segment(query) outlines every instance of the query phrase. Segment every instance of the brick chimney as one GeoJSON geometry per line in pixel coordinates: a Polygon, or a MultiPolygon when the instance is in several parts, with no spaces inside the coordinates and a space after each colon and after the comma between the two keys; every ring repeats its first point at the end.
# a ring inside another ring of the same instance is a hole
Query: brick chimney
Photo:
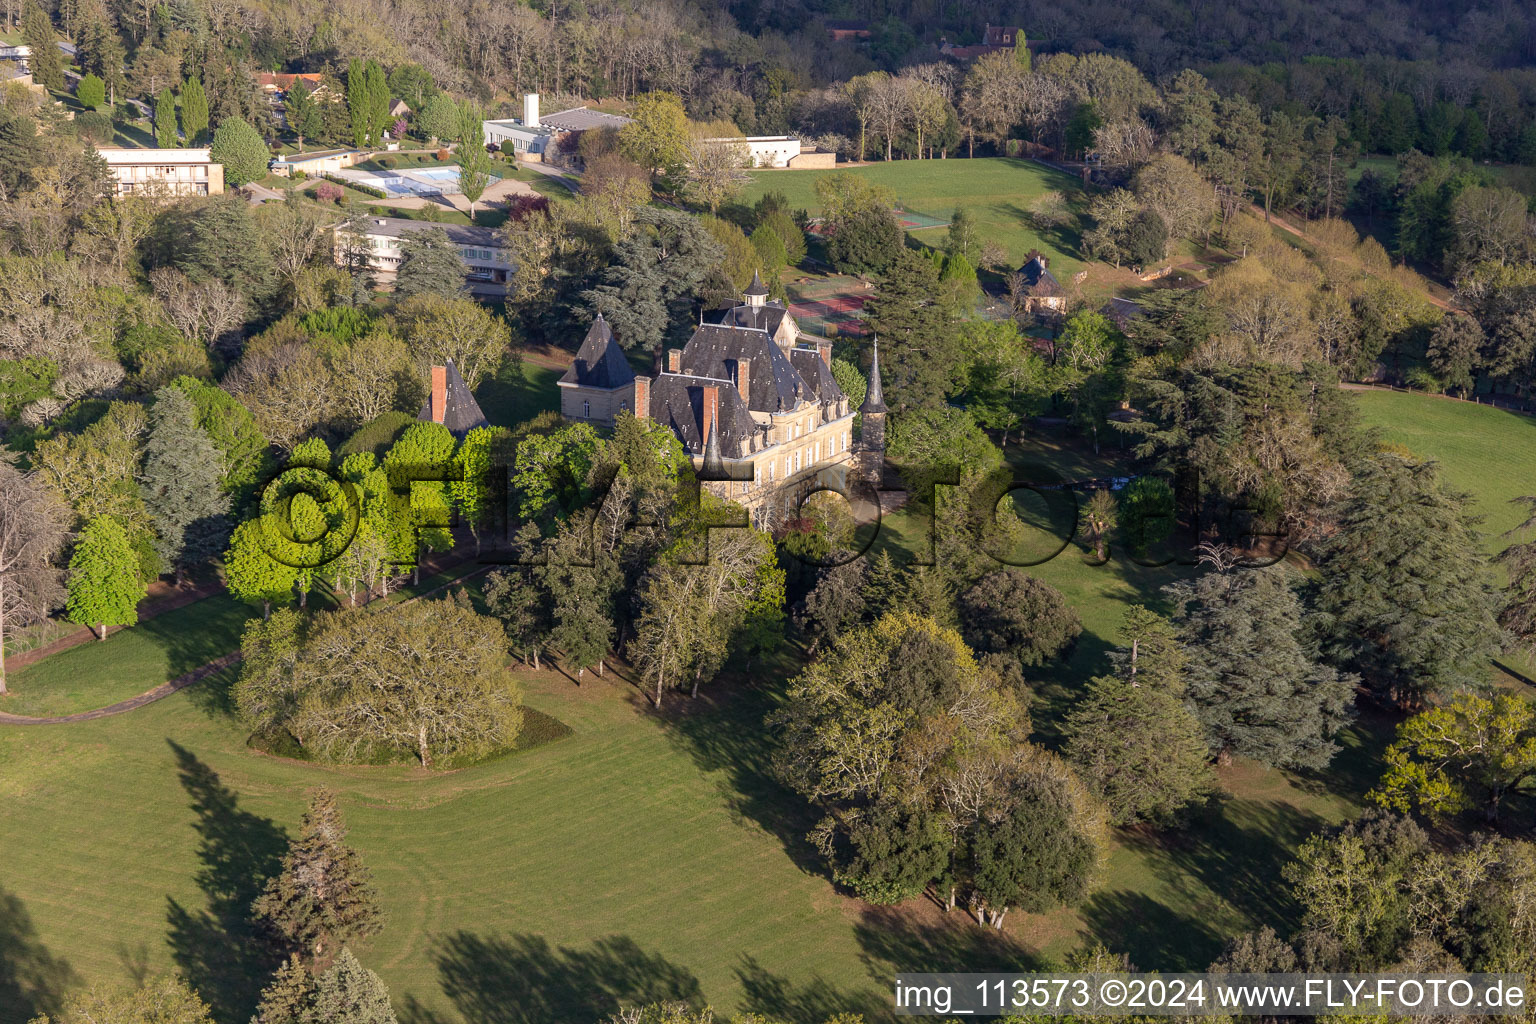
{"type": "Polygon", "coordinates": [[[706,447],[711,434],[716,428],[718,417],[719,395],[719,388],[715,384],[702,387],[703,397],[703,407],[702,411],[703,429],[701,436],[701,441],[706,447]]]}
{"type": "Polygon", "coordinates": [[[434,365],[431,369],[431,387],[430,410],[432,422],[440,424],[444,423],[446,396],[446,366],[434,365]]]}
{"type": "Polygon", "coordinates": [[[827,339],[817,339],[816,346],[819,355],[824,364],[830,369],[831,367],[833,343],[827,339]]]}
{"type": "Polygon", "coordinates": [[[680,349],[670,349],[667,353],[667,372],[675,374],[681,372],[681,355],[682,353],[680,349]]]}
{"type": "Polygon", "coordinates": [[[648,419],[650,397],[651,379],[643,376],[637,376],[634,381],[634,392],[633,413],[636,418],[641,420],[648,419]]]}
{"type": "Polygon", "coordinates": [[[750,408],[750,386],[751,360],[747,358],[741,358],[736,361],[736,387],[744,405],[750,408]]]}

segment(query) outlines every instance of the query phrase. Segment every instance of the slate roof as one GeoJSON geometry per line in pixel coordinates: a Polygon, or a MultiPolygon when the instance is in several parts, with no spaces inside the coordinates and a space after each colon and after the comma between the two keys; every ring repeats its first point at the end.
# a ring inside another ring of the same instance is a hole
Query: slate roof
{"type": "Polygon", "coordinates": [[[1133,300],[1121,297],[1111,297],[1102,310],[1123,332],[1131,321],[1142,314],[1142,307],[1133,300]]]}
{"type": "Polygon", "coordinates": [[[844,394],[836,381],[829,366],[822,359],[817,348],[797,348],[790,351],[790,362],[809,386],[815,399],[821,402],[834,402],[843,398],[844,394]]]}
{"type": "Polygon", "coordinates": [[[749,401],[751,410],[772,413],[790,411],[802,401],[815,401],[815,393],[766,331],[705,324],[698,327],[683,349],[680,362],[683,373],[730,381],[734,379],[736,362],[743,358],[750,359],[749,401]]]}
{"type": "Polygon", "coordinates": [[[560,379],[560,383],[611,390],[630,384],[636,376],[615,339],[609,324],[599,315],[593,322],[571,365],[560,379]]]}
{"type": "Polygon", "coordinates": [[[765,331],[770,335],[776,335],[788,311],[780,302],[769,302],[760,307],[745,305],[736,306],[726,312],[721,321],[723,325],[745,328],[753,328],[765,331]]]}
{"type": "Polygon", "coordinates": [[[870,372],[865,400],[859,408],[860,414],[869,414],[886,413],[887,410],[883,402],[883,388],[878,359],[878,337],[874,341],[874,345],[870,372]]]}
{"type": "MultiPolygon", "coordinates": [[[[488,421],[453,362],[449,360],[446,365],[446,381],[443,423],[454,435],[461,438],[472,429],[489,425],[488,421]]],[[[418,416],[418,421],[433,421],[430,393],[418,416]]]]}
{"type": "Polygon", "coordinates": [[[743,294],[746,296],[766,296],[770,293],[768,287],[762,282],[759,272],[755,270],[753,278],[748,287],[743,294]]]}
{"type": "Polygon", "coordinates": [[[705,454],[702,428],[704,388],[710,386],[719,387],[718,425],[720,452],[725,459],[743,459],[750,451],[752,437],[759,429],[730,380],[689,374],[663,373],[653,380],[650,395],[650,418],[670,427],[690,454],[699,455],[705,454]]]}
{"type": "Polygon", "coordinates": [[[1032,294],[1042,296],[1055,296],[1063,294],[1060,284],[1047,268],[1042,257],[1036,254],[1019,269],[1032,294]]]}

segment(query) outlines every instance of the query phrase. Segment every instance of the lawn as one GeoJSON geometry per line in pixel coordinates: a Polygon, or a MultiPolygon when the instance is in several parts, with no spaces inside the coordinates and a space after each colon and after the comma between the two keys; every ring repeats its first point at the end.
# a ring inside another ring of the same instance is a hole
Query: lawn
{"type": "Polygon", "coordinates": [[[1474,510],[1482,517],[1488,551],[1502,550],[1510,541],[1499,536],[1525,519],[1525,509],[1512,503],[1512,499],[1536,493],[1536,419],[1498,408],[1437,397],[1385,391],[1361,391],[1355,397],[1363,422],[1380,430],[1384,440],[1402,445],[1419,456],[1438,459],[1447,482],[1454,488],[1472,494],[1474,510]]]}
{"type": "MultiPolygon", "coordinates": [[[[228,713],[228,672],[128,715],[71,726],[0,730],[0,794],[7,806],[7,870],[0,878],[0,943],[17,976],[47,985],[119,980],[178,964],[230,1024],[247,1021],[261,963],[243,914],[287,833],[295,829],[309,786],[333,787],[385,901],[389,924],[359,955],[385,978],[409,1024],[592,1024],[626,1002],[694,996],[724,1014],[749,1009],[811,1024],[842,1008],[884,1020],[891,974],[897,970],[1029,968],[1099,939],[1145,968],[1203,968],[1227,936],[1268,921],[1284,928],[1295,914],[1276,879],[1305,834],[1356,810],[1354,798],[1374,777],[1380,727],[1349,735],[1349,748],[1325,777],[1301,777],[1240,762],[1223,773],[1226,798],[1192,831],[1119,834],[1103,885],[1080,910],[1011,917],[1001,936],[919,901],[897,909],[867,907],[835,893],[804,838],[815,817],[770,780],[764,715],[773,709],[800,656],[788,649],[746,677],[733,669],[697,702],[675,696],[665,716],[654,714],[616,668],[578,688],[561,672],[521,673],[529,706],[571,728],[568,738],[455,773],[430,775],[408,767],[326,768],[255,754],[228,713]]],[[[1035,670],[1036,721],[1047,744],[1063,709],[1089,677],[1106,669],[1104,654],[1129,603],[1158,601],[1158,589],[1188,569],[1085,564],[1078,547],[1030,570],[1061,589],[1081,614],[1086,631],[1065,664],[1035,670]]],[[[478,395],[498,422],[515,422],[550,404],[552,370],[512,361],[478,395]]],[[[1032,437],[1009,453],[1021,471],[1075,480],[1112,474],[1119,463],[1063,440],[1032,437]]],[[[8,998],[0,974],[0,1024],[19,1024],[41,1006],[32,986],[8,998]]],[[[887,518],[890,542],[911,548],[922,522],[906,511],[887,518]]],[[[163,645],[187,642],[167,629],[163,645]]]]}
{"type": "MultiPolygon", "coordinates": [[[[1031,161],[1011,158],[951,159],[947,160],[901,161],[860,166],[847,170],[893,190],[902,209],[930,215],[947,222],[956,206],[967,207],[976,218],[984,238],[994,240],[1008,249],[1015,264],[1021,264],[1030,249],[1038,248],[1053,256],[1052,271],[1063,281],[1085,265],[1080,248],[1080,234],[1076,228],[1039,233],[1025,221],[1029,202],[1046,191],[1057,190],[1076,200],[1082,195],[1077,180],[1031,161]]],[[[792,208],[820,213],[814,183],[817,177],[835,172],[820,170],[757,170],[743,200],[750,204],[769,190],[784,192],[792,208]]],[[[910,231],[916,240],[935,246],[943,243],[944,226],[910,231]]]]}
{"type": "Polygon", "coordinates": [[[495,375],[484,380],[476,389],[475,397],[490,423],[511,427],[523,422],[544,411],[559,410],[559,389],[556,382],[564,371],[519,358],[504,359],[495,375]]]}
{"type": "MultiPolygon", "coordinates": [[[[388,913],[387,929],[359,952],[383,976],[409,1020],[593,1023],[625,1001],[698,995],[720,1008],[778,1010],[808,1024],[830,1006],[880,1006],[890,970],[931,947],[911,935],[871,933],[859,908],[836,897],[825,879],[804,869],[806,823],[761,775],[764,695],[750,693],[719,708],[704,700],[663,720],[637,707],[637,694],[612,676],[577,689],[562,675],[529,676],[529,704],[572,727],[570,738],[458,773],[431,776],[406,768],[326,769],[258,755],[244,745],[245,732],[223,715],[225,676],[125,716],[72,726],[0,730],[0,790],[7,804],[7,870],[0,882],[0,941],[16,974],[70,982],[126,981],[135,970],[180,967],[229,1022],[248,1020],[259,964],[242,913],[272,864],[280,837],[296,827],[306,789],[322,783],[337,790],[355,842],[374,873],[388,913]]],[[[24,993],[0,1001],[0,1022],[20,1024],[40,1006],[24,993]]],[[[987,938],[961,928],[962,941],[989,944],[987,938]]]]}
{"type": "Polygon", "coordinates": [[[87,643],[53,655],[9,675],[10,695],[0,700],[0,711],[37,717],[75,713],[113,704],[158,686],[239,647],[240,634],[252,609],[220,594],[165,613],[136,626],[110,635],[106,641],[87,643]]]}

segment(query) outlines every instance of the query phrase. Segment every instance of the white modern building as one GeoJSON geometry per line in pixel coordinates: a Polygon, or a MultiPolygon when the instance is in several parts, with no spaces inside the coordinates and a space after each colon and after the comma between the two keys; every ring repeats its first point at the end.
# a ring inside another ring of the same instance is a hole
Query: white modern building
{"type": "Polygon", "coordinates": [[[141,194],[183,196],[188,195],[217,195],[224,191],[223,164],[213,162],[209,148],[134,148],[98,147],[97,151],[106,162],[116,183],[115,195],[141,194]]]}
{"type": "MultiPolygon", "coordinates": [[[[401,218],[370,217],[361,222],[362,242],[376,280],[380,285],[392,285],[403,257],[400,241],[405,234],[437,228],[444,230],[457,249],[464,266],[468,293],[478,298],[499,299],[505,297],[507,283],[515,268],[498,232],[492,229],[401,218]]],[[[334,251],[337,264],[346,266],[349,246],[355,243],[339,229],[335,235],[334,251]]]]}
{"type": "Polygon", "coordinates": [[[524,96],[523,116],[519,118],[483,121],[484,144],[498,146],[503,152],[512,151],[517,158],[538,162],[553,155],[554,146],[565,135],[603,127],[620,128],[633,120],[626,117],[594,110],[584,106],[546,115],[539,114],[539,94],[531,93],[524,96]]]}
{"type": "Polygon", "coordinates": [[[829,168],[836,165],[836,153],[818,151],[814,146],[806,147],[799,138],[791,136],[757,136],[759,137],[707,138],[704,143],[736,147],[743,151],[745,166],[757,168],[829,168]]]}

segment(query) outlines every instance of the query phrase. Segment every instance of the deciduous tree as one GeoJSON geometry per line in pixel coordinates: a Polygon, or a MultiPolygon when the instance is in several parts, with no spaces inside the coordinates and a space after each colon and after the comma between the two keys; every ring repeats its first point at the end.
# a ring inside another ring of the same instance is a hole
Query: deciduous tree
{"type": "Polygon", "coordinates": [[[6,693],[3,646],[14,630],[43,620],[64,595],[55,559],[64,542],[67,510],[30,474],[23,474],[10,459],[0,459],[0,697],[6,693]]]}
{"type": "Polygon", "coordinates": [[[258,180],[266,174],[271,155],[260,134],[246,120],[239,118],[226,118],[219,123],[211,144],[212,159],[223,165],[226,185],[237,186],[258,180]]]}
{"type": "Polygon", "coordinates": [[[1380,805],[1403,813],[1414,809],[1438,818],[1477,806],[1490,824],[1497,821],[1503,800],[1536,780],[1536,706],[1522,696],[1498,692],[1490,697],[1460,692],[1446,705],[1429,709],[1409,719],[1398,728],[1396,740],[1385,752],[1386,772],[1372,796],[1380,805]]]}
{"type": "Polygon", "coordinates": [[[70,560],[66,585],[68,594],[66,606],[69,620],[93,628],[101,641],[106,639],[108,625],[132,625],[138,622],[137,605],[146,593],[139,561],[121,524],[111,516],[100,516],[90,521],[80,533],[70,560]]]}

